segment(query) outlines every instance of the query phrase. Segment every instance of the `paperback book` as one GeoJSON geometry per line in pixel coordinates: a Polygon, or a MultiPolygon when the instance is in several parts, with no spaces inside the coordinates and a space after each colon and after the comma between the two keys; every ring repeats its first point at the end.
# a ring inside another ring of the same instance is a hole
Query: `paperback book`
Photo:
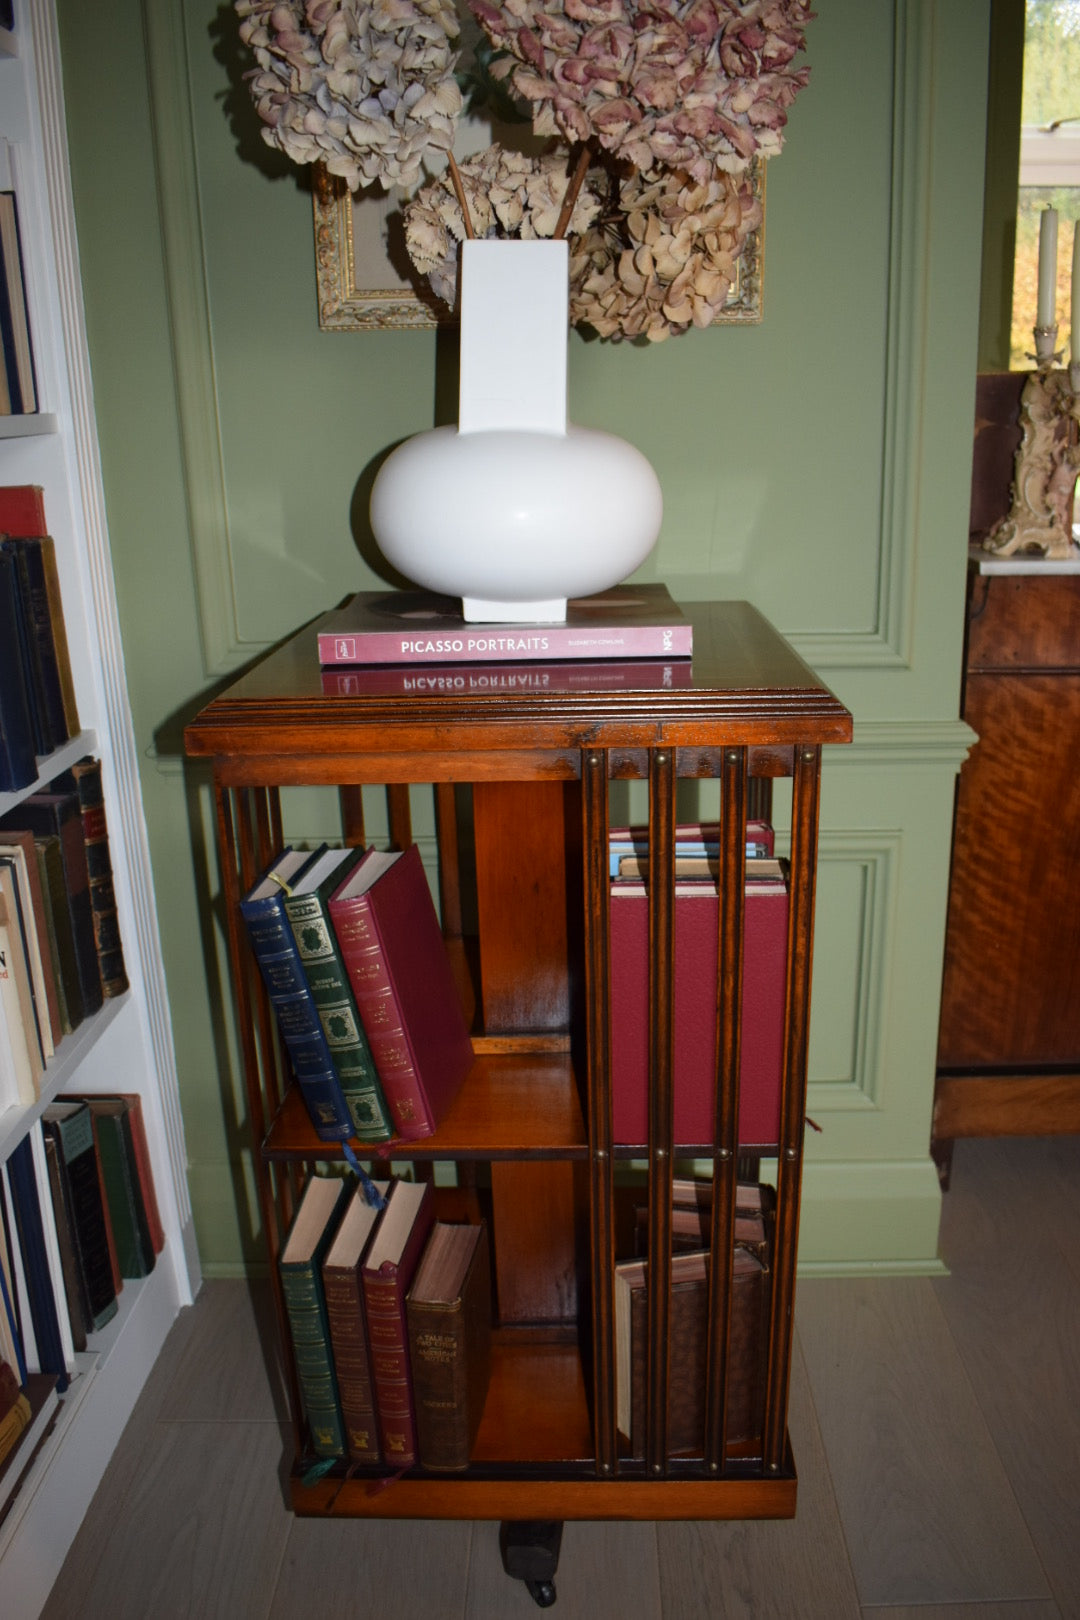
{"type": "Polygon", "coordinates": [[[692,656],[692,626],[662,584],[617,587],[599,595],[568,602],[565,622],[534,624],[482,624],[465,622],[455,600],[423,593],[357,593],[348,604],[323,616],[315,625],[319,660],[322,665],[489,663],[506,661],[535,663],[562,660],[670,659],[692,656]]]}

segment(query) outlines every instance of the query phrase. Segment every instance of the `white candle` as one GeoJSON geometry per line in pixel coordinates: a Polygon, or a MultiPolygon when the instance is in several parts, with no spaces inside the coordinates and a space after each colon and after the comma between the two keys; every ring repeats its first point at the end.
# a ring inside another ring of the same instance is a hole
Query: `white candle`
{"type": "Polygon", "coordinates": [[[1074,364],[1080,362],[1080,219],[1074,227],[1071,291],[1071,359],[1074,364]]]}
{"type": "Polygon", "coordinates": [[[1048,207],[1041,214],[1038,266],[1038,295],[1036,327],[1049,328],[1055,324],[1057,239],[1058,216],[1055,209],[1048,207]]]}

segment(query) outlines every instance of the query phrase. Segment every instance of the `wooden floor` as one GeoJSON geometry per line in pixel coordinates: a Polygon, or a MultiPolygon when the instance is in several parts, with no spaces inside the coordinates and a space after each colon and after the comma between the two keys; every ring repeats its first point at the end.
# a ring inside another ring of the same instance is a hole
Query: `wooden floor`
{"type": "MultiPolygon", "coordinates": [[[[792,1523],[567,1524],[553,1610],[565,1620],[738,1620],[1080,1620],[1080,1138],[959,1143],[941,1239],[949,1277],[804,1280],[799,1284],[791,1429],[800,1473],[799,1513],[792,1523]]],[[[539,1613],[524,1587],[502,1573],[495,1525],[294,1520],[283,1506],[283,1408],[278,1378],[267,1364],[256,1325],[267,1301],[245,1283],[215,1282],[181,1318],[134,1414],[45,1611],[46,1620],[207,1620],[323,1620],[378,1614],[392,1620],[506,1620],[539,1613]]]]}

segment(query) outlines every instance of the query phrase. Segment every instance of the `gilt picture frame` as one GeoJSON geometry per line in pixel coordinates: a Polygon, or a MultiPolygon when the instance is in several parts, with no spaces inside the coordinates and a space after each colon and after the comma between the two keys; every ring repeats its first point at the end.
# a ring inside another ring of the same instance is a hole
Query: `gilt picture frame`
{"type": "MultiPolygon", "coordinates": [[[[432,328],[456,325],[456,317],[430,293],[410,264],[405,251],[400,198],[377,190],[353,196],[343,181],[329,175],[324,166],[316,165],[313,172],[313,215],[319,326],[324,331],[367,331],[432,328]]],[[[762,223],[748,237],[728,299],[713,324],[755,324],[763,319],[765,163],[754,159],[749,172],[762,209],[762,223]]]]}

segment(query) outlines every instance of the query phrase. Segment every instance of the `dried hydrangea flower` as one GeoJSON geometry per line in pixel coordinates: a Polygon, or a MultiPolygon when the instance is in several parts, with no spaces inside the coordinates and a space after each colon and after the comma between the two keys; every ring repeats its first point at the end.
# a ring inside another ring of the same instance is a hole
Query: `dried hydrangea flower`
{"type": "Polygon", "coordinates": [[[705,185],[685,174],[673,173],[652,182],[634,174],[620,187],[618,213],[607,211],[602,221],[570,245],[571,320],[591,326],[601,337],[660,340],[693,327],[706,327],[719,315],[727,299],[748,234],[761,224],[761,206],[748,177],[719,172],[705,185]]]}
{"type": "MultiPolygon", "coordinates": [[[[526,239],[552,238],[570,180],[566,152],[553,152],[534,158],[496,145],[457,163],[475,238],[498,236],[526,239]]],[[[428,278],[435,295],[453,309],[457,290],[458,247],[466,234],[462,213],[449,176],[443,176],[420,191],[404,210],[406,246],[414,266],[428,278]]],[[[575,201],[569,228],[571,233],[584,233],[599,215],[602,197],[586,180],[575,201]]]]}
{"type": "Polygon", "coordinates": [[[791,66],[811,17],[808,0],[538,0],[469,0],[470,7],[494,45],[510,54],[502,66],[518,94],[533,104],[534,132],[576,143],[594,139],[608,152],[649,176],[677,168],[706,183],[718,168],[740,173],[755,155],[766,159],[779,153],[788,110],[810,70],[791,66]]]}
{"type": "Polygon", "coordinates": [[[248,77],[264,140],[300,164],[322,161],[331,173],[342,177],[353,191],[377,181],[386,189],[397,186],[410,190],[419,182],[425,151],[450,151],[461,107],[461,94],[454,76],[459,25],[453,0],[260,0],[235,0],[241,37],[253,52],[259,67],[248,77]]]}

